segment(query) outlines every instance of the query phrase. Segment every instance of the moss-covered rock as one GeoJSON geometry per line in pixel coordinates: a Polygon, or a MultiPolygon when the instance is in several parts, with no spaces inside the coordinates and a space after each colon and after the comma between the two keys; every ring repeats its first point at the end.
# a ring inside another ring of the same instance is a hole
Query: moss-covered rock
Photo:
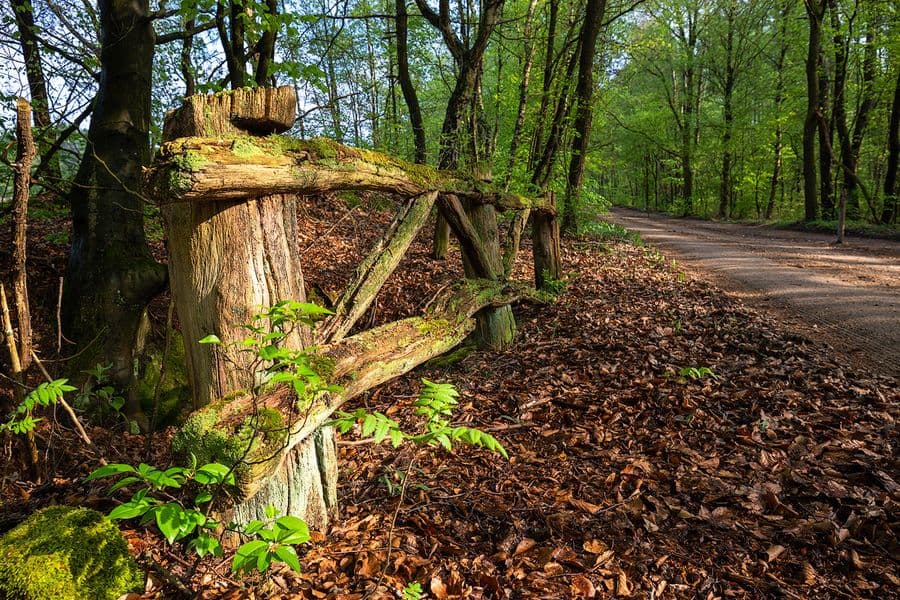
{"type": "Polygon", "coordinates": [[[124,594],[143,590],[144,576],[129,553],[127,544],[117,527],[100,513],[89,509],[63,506],[53,506],[37,512],[0,539],[0,597],[9,600],[114,600],[124,594]]]}

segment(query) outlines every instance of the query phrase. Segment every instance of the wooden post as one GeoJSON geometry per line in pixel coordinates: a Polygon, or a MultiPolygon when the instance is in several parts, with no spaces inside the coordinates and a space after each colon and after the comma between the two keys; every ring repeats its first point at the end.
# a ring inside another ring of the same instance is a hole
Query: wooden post
{"type": "MultiPolygon", "coordinates": [[[[183,331],[190,379],[196,408],[241,390],[252,390],[259,382],[255,356],[231,344],[244,339],[248,333],[241,326],[250,323],[261,310],[282,300],[306,301],[298,251],[296,195],[274,194],[255,198],[162,204],[168,240],[170,285],[183,331]],[[218,336],[223,345],[201,345],[198,340],[210,334],[218,336]]],[[[264,519],[266,505],[274,505],[278,513],[302,517],[314,528],[323,529],[336,508],[336,456],[334,431],[324,427],[289,453],[278,469],[252,498],[234,508],[234,517],[240,520],[264,519]]],[[[167,116],[167,134],[202,135],[232,137],[283,131],[292,125],[296,101],[291,88],[243,90],[211,97],[191,96],[183,107],[167,116]]],[[[301,348],[311,340],[310,331],[295,331],[282,342],[288,347],[301,348]]]]}
{"type": "MultiPolygon", "coordinates": [[[[562,271],[560,257],[560,228],[555,213],[551,211],[534,212],[532,224],[533,256],[534,265],[535,283],[536,288],[542,290],[547,289],[548,279],[559,280],[562,276],[562,271]]],[[[552,192],[548,192],[548,203],[551,207],[555,206],[555,196],[552,192]]]]}
{"type": "Polygon", "coordinates": [[[31,169],[35,153],[31,124],[31,106],[24,98],[17,98],[17,123],[16,127],[17,147],[14,184],[14,246],[13,250],[14,294],[19,336],[19,354],[22,371],[26,371],[31,364],[31,347],[32,335],[30,309],[27,286],[26,249],[27,213],[30,193],[31,169]]]}

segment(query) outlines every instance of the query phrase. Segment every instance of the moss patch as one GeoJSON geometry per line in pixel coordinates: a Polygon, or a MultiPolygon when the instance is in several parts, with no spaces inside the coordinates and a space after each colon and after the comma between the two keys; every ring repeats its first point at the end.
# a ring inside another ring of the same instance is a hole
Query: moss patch
{"type": "Polygon", "coordinates": [[[85,599],[114,600],[125,593],[143,591],[144,576],[129,553],[127,544],[117,527],[101,514],[90,509],[61,506],[53,506],[37,512],[0,539],[0,597],[12,600],[81,600],[85,599]]]}
{"type": "Polygon", "coordinates": [[[237,421],[228,414],[234,407],[229,403],[240,400],[239,394],[213,403],[191,414],[172,439],[172,450],[176,455],[186,458],[191,455],[195,456],[198,464],[217,462],[233,468],[238,488],[242,488],[252,481],[263,464],[277,454],[288,434],[288,425],[278,410],[260,406],[253,412],[237,421]]]}
{"type": "Polygon", "coordinates": [[[167,356],[163,355],[164,345],[161,343],[145,352],[141,359],[135,390],[143,411],[148,415],[152,415],[154,410],[154,401],[158,392],[159,405],[156,417],[156,425],[163,426],[173,423],[179,415],[182,406],[189,405],[191,397],[183,339],[180,333],[174,330],[169,332],[170,338],[170,345],[167,356]]]}
{"type": "Polygon", "coordinates": [[[220,425],[221,412],[229,402],[227,398],[211,404],[191,414],[172,439],[172,450],[176,455],[187,457],[193,454],[199,464],[218,462],[230,467],[236,465],[235,476],[239,480],[247,475],[240,467],[239,463],[247,452],[247,443],[220,425]]]}

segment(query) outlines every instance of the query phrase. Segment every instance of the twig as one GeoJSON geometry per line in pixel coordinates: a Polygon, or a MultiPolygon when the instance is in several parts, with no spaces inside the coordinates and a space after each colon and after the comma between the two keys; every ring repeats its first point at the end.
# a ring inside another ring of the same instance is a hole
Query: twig
{"type": "Polygon", "coordinates": [[[144,560],[152,570],[162,577],[166,582],[176,588],[178,592],[178,597],[190,598],[194,597],[192,593],[182,580],[151,557],[149,553],[145,551],[140,558],[144,560]]]}
{"type": "MultiPolygon", "coordinates": [[[[92,441],[83,427],[77,415],[73,409],[63,397],[59,397],[59,402],[70,416],[81,438],[90,446],[96,448],[92,441]]],[[[48,382],[54,381],[33,349],[31,352],[33,359],[48,382]]]]}
{"type": "MultiPolygon", "coordinates": [[[[0,281],[0,311],[2,315],[3,331],[10,357],[12,374],[19,385],[14,387],[14,399],[18,406],[24,398],[24,380],[21,363],[16,344],[4,284],[0,281]]],[[[26,440],[29,459],[35,480],[40,481],[39,457],[33,429],[26,432],[26,440]]],[[[27,411],[27,415],[31,416],[31,411],[27,411]]]]}
{"type": "Polygon", "coordinates": [[[362,599],[365,600],[371,597],[378,589],[385,576],[390,565],[390,561],[392,550],[392,540],[396,525],[396,522],[404,501],[411,473],[415,463],[416,458],[414,454],[407,466],[403,480],[397,506],[393,514],[388,534],[387,543],[387,554],[384,565],[381,570],[379,577],[374,586],[362,599]]]}
{"type": "Polygon", "coordinates": [[[62,330],[61,309],[64,284],[64,277],[59,277],[58,293],[56,314],[57,330],[57,355],[61,354],[62,342],[64,340],[70,343],[74,343],[64,336],[62,330]]]}
{"type": "Polygon", "coordinates": [[[353,207],[343,215],[324,233],[313,240],[304,248],[299,252],[301,257],[321,240],[328,236],[332,231],[338,227],[343,220],[351,215],[355,211],[357,207],[353,207]]]}

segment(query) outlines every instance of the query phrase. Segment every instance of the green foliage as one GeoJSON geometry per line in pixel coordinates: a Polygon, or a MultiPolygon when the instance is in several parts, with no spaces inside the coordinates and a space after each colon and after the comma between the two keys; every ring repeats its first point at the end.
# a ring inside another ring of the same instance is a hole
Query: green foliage
{"type": "Polygon", "coordinates": [[[115,600],[126,593],[143,591],[143,575],[131,556],[126,542],[117,528],[101,514],[89,509],[60,506],[53,506],[37,512],[21,524],[0,538],[0,597],[12,600],[81,600],[86,599],[115,600]]]}
{"type": "Polygon", "coordinates": [[[620,240],[629,242],[637,246],[643,246],[644,243],[639,233],[630,231],[620,225],[601,220],[595,220],[585,225],[583,229],[584,233],[602,240],[620,240]]]}
{"type": "Polygon", "coordinates": [[[559,279],[553,278],[548,270],[545,269],[542,271],[543,287],[542,291],[546,292],[554,297],[558,297],[565,292],[567,285],[567,279],[559,279]]]}
{"type": "Polygon", "coordinates": [[[267,507],[267,521],[253,520],[244,527],[243,535],[254,536],[258,538],[245,543],[239,548],[232,561],[232,570],[237,573],[251,571],[266,572],[273,561],[284,562],[296,572],[300,571],[299,559],[294,546],[309,541],[310,537],[308,526],[303,520],[292,516],[275,517],[273,507],[267,507]]]}
{"type": "Polygon", "coordinates": [[[409,582],[404,588],[402,592],[402,600],[419,600],[422,598],[423,590],[421,584],[417,582],[409,582]]]}
{"type": "Polygon", "coordinates": [[[336,418],[328,423],[342,433],[346,433],[358,423],[361,427],[361,436],[366,437],[372,436],[373,442],[378,443],[388,440],[395,448],[408,441],[418,445],[439,446],[450,452],[455,442],[481,447],[508,458],[507,452],[497,439],[490,435],[477,429],[463,426],[453,427],[450,423],[450,418],[457,405],[459,393],[452,384],[432,382],[422,378],[423,388],[416,401],[414,414],[425,419],[421,432],[413,434],[402,431],[398,423],[379,412],[371,413],[362,408],[351,413],[340,411],[335,412],[336,418]]]}
{"type": "Polygon", "coordinates": [[[77,409],[102,422],[110,418],[119,421],[124,422],[133,433],[139,433],[138,424],[129,418],[122,412],[126,403],[125,399],[112,383],[106,373],[113,367],[111,363],[105,365],[99,363],[92,368],[82,372],[90,377],[73,401],[73,406],[77,409]]]}
{"type": "Polygon", "coordinates": [[[257,571],[264,574],[274,562],[283,562],[296,571],[300,570],[299,559],[294,546],[310,540],[309,529],[303,520],[292,516],[276,517],[272,507],[267,508],[267,522],[253,520],[241,529],[230,523],[225,529],[215,520],[209,517],[210,509],[217,497],[235,485],[234,469],[220,463],[210,463],[197,467],[195,460],[191,467],[174,467],[164,470],[142,463],[135,467],[128,464],[111,464],[97,469],[87,477],[85,481],[125,475],[109,488],[110,494],[125,487],[138,486],[137,490],[129,500],[114,508],[109,514],[110,521],[138,519],[141,526],[154,523],[168,543],[183,542],[201,558],[207,555],[222,556],[221,532],[227,531],[235,532],[248,540],[239,547],[232,563],[233,572],[257,571]]]}
{"type": "Polygon", "coordinates": [[[68,379],[57,379],[53,381],[42,383],[28,394],[11,415],[6,423],[0,424],[0,432],[7,430],[15,434],[24,434],[34,429],[40,418],[33,418],[33,410],[38,407],[46,407],[57,404],[65,392],[74,391],[76,388],[68,384],[68,379]]]}
{"type": "Polygon", "coordinates": [[[700,380],[709,377],[713,379],[717,379],[717,377],[711,369],[707,367],[684,367],[679,370],[679,377],[683,379],[700,380]]]}

